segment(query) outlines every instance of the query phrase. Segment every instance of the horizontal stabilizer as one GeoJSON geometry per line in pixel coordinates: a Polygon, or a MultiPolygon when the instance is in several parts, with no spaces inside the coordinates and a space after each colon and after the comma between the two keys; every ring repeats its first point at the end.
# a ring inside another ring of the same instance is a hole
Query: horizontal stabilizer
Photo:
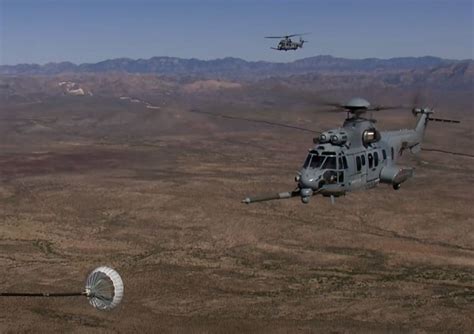
{"type": "Polygon", "coordinates": [[[411,147],[410,146],[410,151],[414,154],[418,154],[421,150],[421,145],[419,144],[417,144],[415,145],[411,147]]]}

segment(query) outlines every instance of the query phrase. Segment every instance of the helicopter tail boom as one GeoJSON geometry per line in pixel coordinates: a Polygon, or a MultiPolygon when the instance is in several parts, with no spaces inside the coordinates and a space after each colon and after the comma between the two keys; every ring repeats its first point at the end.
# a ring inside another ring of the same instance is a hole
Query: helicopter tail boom
{"type": "Polygon", "coordinates": [[[400,157],[404,151],[408,149],[413,153],[416,154],[420,152],[422,148],[422,143],[425,131],[429,121],[455,123],[459,123],[459,121],[446,119],[436,118],[431,117],[433,110],[426,108],[414,108],[412,111],[415,116],[420,115],[418,120],[414,129],[408,129],[396,131],[383,132],[383,136],[387,141],[391,147],[397,151],[400,157]]]}
{"type": "Polygon", "coordinates": [[[430,121],[448,123],[460,123],[460,121],[456,120],[440,118],[430,117],[434,110],[432,110],[428,108],[414,108],[412,111],[415,116],[419,114],[421,115],[419,119],[415,129],[417,133],[423,134],[429,120],[430,121]]]}
{"type": "Polygon", "coordinates": [[[421,115],[417,122],[415,129],[415,132],[420,136],[420,140],[422,138],[427,125],[430,118],[430,114],[434,113],[433,112],[433,111],[427,108],[416,108],[412,111],[415,116],[419,114],[421,115]]]}

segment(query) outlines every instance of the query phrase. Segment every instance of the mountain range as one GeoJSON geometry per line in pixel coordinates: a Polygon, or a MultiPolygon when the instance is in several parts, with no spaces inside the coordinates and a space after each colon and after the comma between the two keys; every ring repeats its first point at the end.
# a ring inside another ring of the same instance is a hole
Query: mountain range
{"type": "Polygon", "coordinates": [[[42,65],[34,64],[0,65],[0,75],[16,76],[27,75],[55,75],[67,73],[100,73],[115,72],[145,74],[155,74],[164,76],[185,77],[194,77],[233,80],[252,80],[270,77],[286,77],[286,76],[316,73],[321,74],[361,74],[387,72],[393,73],[414,70],[425,70],[464,63],[472,64],[473,60],[456,60],[439,58],[430,56],[420,57],[407,57],[384,59],[373,58],[361,59],[353,59],[339,58],[327,55],[321,55],[288,62],[249,61],[230,57],[220,59],[210,60],[187,59],[171,57],[153,57],[149,59],[138,59],[120,58],[107,60],[95,63],[85,63],[77,65],[70,62],[50,63],[42,65]]]}
{"type": "MultiPolygon", "coordinates": [[[[316,56],[287,63],[251,62],[235,58],[208,60],[187,59],[164,57],[155,57],[147,60],[113,59],[93,64],[53,63],[42,65],[34,65],[23,64],[11,66],[0,66],[0,101],[19,102],[28,102],[41,100],[46,97],[70,95],[80,96],[131,97],[152,100],[186,101],[190,96],[199,96],[211,99],[227,94],[233,100],[255,99],[265,101],[274,101],[278,96],[279,104],[288,102],[297,95],[306,100],[315,93],[346,96],[356,95],[373,96],[390,95],[396,101],[403,93],[407,96],[420,89],[434,96],[450,96],[451,100],[471,101],[474,90],[474,60],[452,60],[433,57],[377,59],[347,59],[328,56],[316,56]]],[[[464,109],[471,109],[472,102],[464,109]]]]}

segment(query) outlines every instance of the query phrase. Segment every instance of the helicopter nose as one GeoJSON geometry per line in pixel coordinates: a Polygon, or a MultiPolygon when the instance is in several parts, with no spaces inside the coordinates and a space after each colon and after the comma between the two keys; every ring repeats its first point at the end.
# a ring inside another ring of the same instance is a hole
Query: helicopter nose
{"type": "Polygon", "coordinates": [[[302,189],[309,188],[315,190],[316,190],[318,186],[317,186],[319,178],[318,176],[313,174],[306,171],[303,171],[300,176],[299,179],[299,188],[302,189]]]}

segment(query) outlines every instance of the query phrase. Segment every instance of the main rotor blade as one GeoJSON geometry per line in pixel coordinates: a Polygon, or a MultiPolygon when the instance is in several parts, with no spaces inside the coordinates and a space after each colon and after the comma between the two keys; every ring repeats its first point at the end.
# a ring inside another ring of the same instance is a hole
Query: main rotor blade
{"type": "Polygon", "coordinates": [[[267,36],[263,38],[288,38],[296,36],[301,36],[310,34],[309,31],[308,33],[294,34],[282,36],[267,36]]]}
{"type": "Polygon", "coordinates": [[[332,107],[342,109],[344,109],[344,105],[340,103],[324,99],[323,99],[319,97],[315,97],[317,98],[313,98],[314,103],[319,105],[321,106],[332,107]]]}
{"type": "Polygon", "coordinates": [[[422,146],[421,150],[426,151],[439,153],[455,155],[460,156],[472,158],[474,158],[474,155],[472,154],[465,153],[459,152],[450,151],[446,150],[431,148],[423,148],[422,146]]]}
{"type": "Polygon", "coordinates": [[[426,97],[421,87],[418,87],[412,99],[411,104],[409,107],[411,109],[425,107],[421,104],[425,103],[426,97]]]}
{"type": "Polygon", "coordinates": [[[286,37],[290,38],[288,37],[301,36],[311,34],[308,32],[304,33],[303,33],[288,35],[284,37],[286,37]]]}
{"type": "Polygon", "coordinates": [[[377,111],[390,110],[403,109],[403,106],[374,106],[367,109],[365,110],[370,111],[377,111]]]}
{"type": "Polygon", "coordinates": [[[342,111],[343,110],[345,109],[345,106],[338,103],[326,103],[322,105],[324,105],[324,106],[336,108],[342,111]]]}
{"type": "Polygon", "coordinates": [[[209,115],[214,117],[218,117],[228,119],[241,120],[249,122],[260,123],[272,126],[283,127],[302,131],[314,133],[319,133],[321,132],[310,129],[293,125],[284,124],[265,120],[248,118],[236,116],[227,115],[216,113],[209,112],[195,109],[191,109],[190,112],[204,114],[209,115]]]}
{"type": "Polygon", "coordinates": [[[420,107],[420,103],[421,97],[420,98],[421,93],[419,92],[417,92],[414,96],[412,100],[411,108],[413,108],[420,107]]]}
{"type": "Polygon", "coordinates": [[[327,112],[334,113],[332,112],[339,113],[345,112],[349,112],[351,111],[342,107],[338,107],[336,106],[335,108],[331,109],[325,109],[322,111],[327,112]]]}

